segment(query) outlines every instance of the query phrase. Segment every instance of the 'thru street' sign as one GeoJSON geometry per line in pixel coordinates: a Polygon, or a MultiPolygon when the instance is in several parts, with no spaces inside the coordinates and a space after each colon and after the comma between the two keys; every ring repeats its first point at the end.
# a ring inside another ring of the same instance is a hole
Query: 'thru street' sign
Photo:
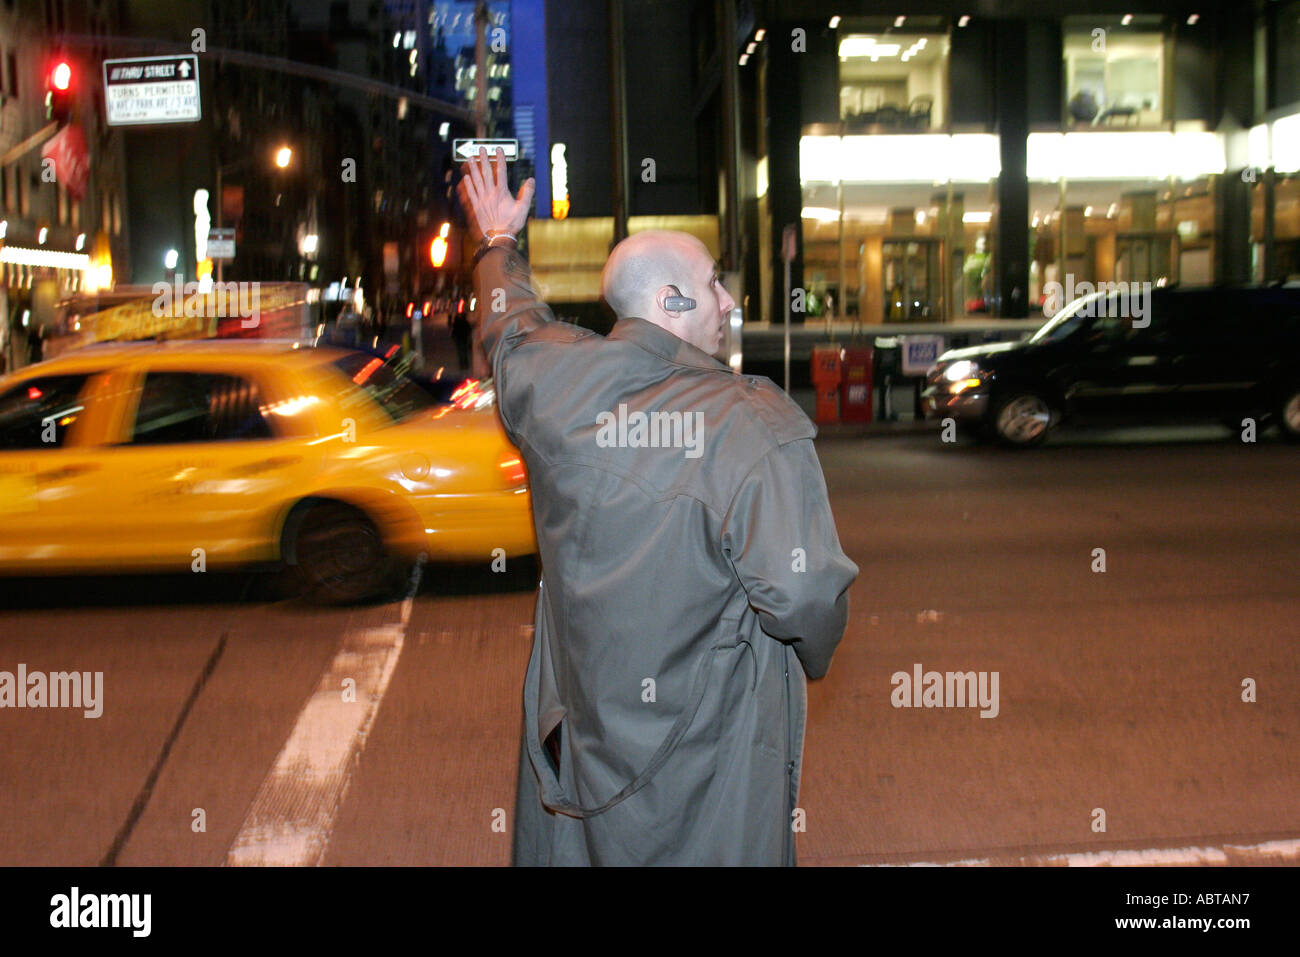
{"type": "Polygon", "coordinates": [[[109,126],[193,122],[201,119],[201,107],[197,56],[191,53],[167,56],[104,60],[103,65],[107,122],[109,126]]]}

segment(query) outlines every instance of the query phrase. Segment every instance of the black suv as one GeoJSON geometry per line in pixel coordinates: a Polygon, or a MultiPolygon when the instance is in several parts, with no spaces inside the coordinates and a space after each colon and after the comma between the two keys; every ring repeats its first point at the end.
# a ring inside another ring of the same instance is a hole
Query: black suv
{"type": "Polygon", "coordinates": [[[1042,441],[1059,422],[1169,422],[1183,420],[1217,420],[1238,431],[1247,415],[1260,424],[1276,421],[1286,439],[1300,440],[1300,288],[1293,284],[1267,287],[1156,288],[1140,295],[1135,291],[1102,291],[1071,302],[1029,338],[1016,343],[999,343],[948,351],[928,370],[923,400],[927,418],[953,417],[960,425],[972,425],[1011,446],[1030,446],[1042,441]]]}

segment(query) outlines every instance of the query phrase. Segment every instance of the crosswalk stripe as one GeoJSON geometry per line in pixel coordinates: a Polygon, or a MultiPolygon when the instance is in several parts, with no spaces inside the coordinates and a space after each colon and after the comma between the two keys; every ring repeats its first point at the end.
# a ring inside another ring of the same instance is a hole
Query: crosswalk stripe
{"type": "Polygon", "coordinates": [[[949,861],[919,861],[864,866],[900,867],[1066,866],[1073,867],[1119,866],[1230,866],[1300,864],[1300,840],[1289,839],[1250,844],[1226,843],[1218,846],[1138,849],[1112,849],[1084,852],[1019,856],[971,858],[949,861]]]}

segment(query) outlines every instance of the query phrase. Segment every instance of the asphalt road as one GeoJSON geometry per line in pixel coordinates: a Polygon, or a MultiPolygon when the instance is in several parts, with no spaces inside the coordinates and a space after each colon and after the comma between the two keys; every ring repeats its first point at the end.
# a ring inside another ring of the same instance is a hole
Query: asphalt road
{"type": "MultiPolygon", "coordinates": [[[[940,441],[936,434],[818,442],[842,544],[863,571],[851,594],[851,622],[828,677],[810,685],[799,852],[801,864],[1047,860],[1065,853],[1258,845],[1300,839],[1300,512],[1295,501],[1300,451],[1271,439],[1244,446],[1216,430],[1064,436],[1028,454],[940,441]],[[892,675],[922,671],[998,673],[997,716],[969,707],[894,707],[892,675]],[[1253,680],[1256,701],[1242,701],[1244,680],[1253,680]]],[[[267,600],[261,580],[241,575],[0,581],[0,670],[104,672],[101,717],[70,709],[0,709],[0,865],[223,864],[249,835],[325,864],[503,864],[508,862],[522,676],[528,653],[533,594],[529,567],[507,573],[429,566],[412,602],[352,609],[321,609],[267,600]],[[355,702],[335,704],[355,673],[355,702]],[[277,816],[311,826],[275,830],[277,816]]],[[[1238,849],[1228,860],[1269,860],[1238,849]]]]}

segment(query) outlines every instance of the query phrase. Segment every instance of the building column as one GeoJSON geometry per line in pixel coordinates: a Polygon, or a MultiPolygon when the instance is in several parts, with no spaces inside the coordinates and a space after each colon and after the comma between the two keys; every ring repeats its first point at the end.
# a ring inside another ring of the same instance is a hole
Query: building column
{"type": "MultiPolygon", "coordinates": [[[[788,304],[784,302],[781,251],[782,234],[786,225],[794,224],[799,235],[795,258],[791,266],[791,286],[795,288],[803,287],[803,265],[801,224],[802,194],[799,165],[802,99],[798,79],[802,60],[807,54],[792,51],[791,31],[800,24],[788,22],[773,26],[769,34],[767,71],[769,77],[782,78],[780,95],[768,95],[768,138],[769,206],[771,219],[770,242],[761,252],[773,264],[777,281],[772,282],[772,293],[767,312],[770,322],[781,323],[788,304]]],[[[791,322],[802,322],[803,315],[795,312],[791,322]]]]}
{"type": "Polygon", "coordinates": [[[1029,189],[1026,170],[1028,125],[1027,34],[1025,21],[1021,19],[997,21],[995,36],[995,97],[1001,158],[1001,173],[997,183],[998,221],[994,249],[994,279],[999,301],[998,314],[1005,318],[1026,318],[1028,313],[1029,265],[1029,189]]]}
{"type": "Polygon", "coordinates": [[[614,221],[614,233],[610,249],[628,236],[628,175],[626,70],[624,53],[625,31],[623,0],[609,0],[609,54],[611,117],[610,121],[613,180],[611,202],[614,221]]]}

